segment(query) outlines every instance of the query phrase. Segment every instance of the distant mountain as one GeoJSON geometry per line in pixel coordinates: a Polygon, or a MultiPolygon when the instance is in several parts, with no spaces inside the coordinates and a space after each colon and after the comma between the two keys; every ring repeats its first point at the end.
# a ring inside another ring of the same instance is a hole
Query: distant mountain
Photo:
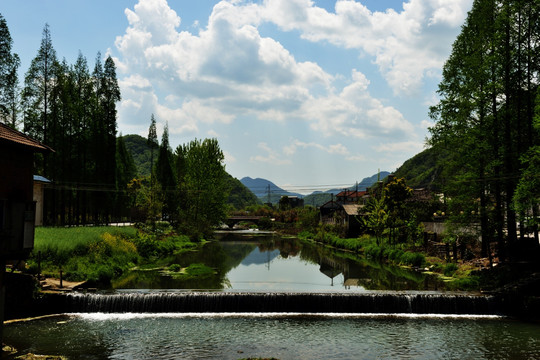
{"type": "MultiPolygon", "coordinates": [[[[368,188],[375,184],[378,180],[382,180],[386,178],[387,176],[391,174],[390,172],[386,171],[381,171],[381,172],[370,177],[364,178],[358,185],[358,190],[360,191],[364,191],[368,188]]],[[[350,188],[348,188],[354,190],[356,187],[356,185],[350,188]]]]}
{"type": "Polygon", "coordinates": [[[249,177],[245,177],[240,180],[242,184],[248,188],[252,192],[264,203],[268,202],[268,197],[270,194],[270,203],[278,203],[282,195],[283,196],[294,196],[303,197],[302,194],[290,192],[283,189],[279,187],[272,182],[268,180],[259,178],[254,179],[249,177]]]}
{"type": "Polygon", "coordinates": [[[304,204],[305,206],[309,205],[314,207],[318,207],[330,201],[334,198],[336,193],[328,192],[322,192],[318,191],[304,197],[304,204]]]}
{"type": "Polygon", "coordinates": [[[364,191],[371,186],[376,183],[378,179],[382,180],[387,177],[390,173],[386,171],[381,171],[381,172],[370,177],[365,178],[356,185],[356,184],[348,188],[340,189],[333,189],[323,192],[318,191],[304,197],[304,204],[313,206],[318,207],[329,201],[331,201],[334,196],[342,191],[347,190],[355,191],[357,188],[359,192],[360,191],[364,191]]]}
{"type": "Polygon", "coordinates": [[[270,202],[275,204],[279,202],[282,195],[293,196],[297,196],[304,199],[304,204],[317,207],[331,200],[337,194],[344,190],[353,190],[364,191],[375,183],[376,183],[378,179],[382,180],[387,177],[390,173],[386,171],[381,171],[380,173],[364,179],[358,183],[358,186],[355,184],[347,188],[335,189],[331,189],[323,192],[319,191],[313,192],[312,194],[305,196],[301,194],[287,191],[279,187],[269,180],[258,178],[254,179],[249,177],[245,177],[240,180],[242,184],[246,186],[252,192],[264,203],[268,203],[268,191],[270,191],[270,202]]]}

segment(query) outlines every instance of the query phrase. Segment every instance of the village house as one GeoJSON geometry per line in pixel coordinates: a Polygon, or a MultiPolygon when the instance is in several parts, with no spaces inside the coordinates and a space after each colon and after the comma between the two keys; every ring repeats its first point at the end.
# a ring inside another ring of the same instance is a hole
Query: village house
{"type": "Polygon", "coordinates": [[[45,153],[51,152],[52,149],[11,128],[4,124],[0,123],[0,343],[2,338],[4,314],[6,301],[6,263],[10,260],[16,261],[26,259],[34,245],[34,232],[36,209],[33,197],[33,173],[34,153],[38,152],[45,153]]]}
{"type": "Polygon", "coordinates": [[[336,195],[336,198],[324,204],[320,207],[320,219],[322,224],[340,225],[346,228],[347,234],[349,236],[355,236],[359,235],[361,225],[359,211],[365,204],[366,191],[362,191],[344,190],[336,195]]]}
{"type": "Polygon", "coordinates": [[[0,258],[4,261],[9,259],[14,260],[25,258],[33,248],[34,238],[34,228],[36,211],[34,197],[33,171],[34,153],[39,152],[43,153],[52,152],[51,148],[36,141],[24,134],[11,128],[4,124],[0,123],[0,247],[0,258]]]}

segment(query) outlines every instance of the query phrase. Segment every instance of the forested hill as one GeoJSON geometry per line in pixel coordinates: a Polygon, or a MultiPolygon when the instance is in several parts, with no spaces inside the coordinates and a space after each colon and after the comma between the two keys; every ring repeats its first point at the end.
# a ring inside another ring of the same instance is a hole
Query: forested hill
{"type": "MultiPolygon", "coordinates": [[[[138,176],[150,176],[151,160],[151,151],[149,146],[147,143],[147,139],[139,135],[124,135],[123,137],[126,148],[130,152],[132,156],[137,169],[138,176]]],[[[154,151],[154,156],[157,157],[157,151],[154,151]]]]}
{"type": "Polygon", "coordinates": [[[251,192],[248,188],[241,183],[241,181],[227,173],[227,180],[230,190],[228,202],[231,205],[236,209],[242,209],[248,206],[257,204],[261,204],[261,202],[256,195],[251,192]]]}
{"type": "MultiPolygon", "coordinates": [[[[138,135],[125,135],[123,138],[126,147],[132,156],[136,167],[138,175],[142,177],[150,175],[151,161],[151,150],[147,143],[147,139],[138,135]]],[[[228,203],[236,209],[241,209],[247,206],[260,203],[256,196],[237,179],[226,173],[226,182],[230,189],[230,193],[228,203]]],[[[154,163],[157,159],[157,149],[154,152],[154,163]]]]}
{"type": "Polygon", "coordinates": [[[441,165],[441,157],[445,155],[435,147],[428,148],[404,162],[402,166],[397,169],[394,174],[398,178],[404,178],[408,186],[414,188],[428,188],[436,191],[440,190],[440,182],[443,175],[443,168],[441,165]]]}

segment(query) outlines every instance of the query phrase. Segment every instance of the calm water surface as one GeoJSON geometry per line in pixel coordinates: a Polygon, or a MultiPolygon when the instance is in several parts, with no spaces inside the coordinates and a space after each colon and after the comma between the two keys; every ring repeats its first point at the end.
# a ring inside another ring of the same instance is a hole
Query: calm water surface
{"type": "Polygon", "coordinates": [[[246,233],[221,234],[222,240],[206,244],[201,251],[192,252],[169,259],[167,265],[175,263],[185,267],[193,263],[202,263],[214,269],[215,275],[202,279],[183,280],[164,275],[158,270],[132,272],[113,284],[114,289],[203,289],[233,291],[300,291],[305,292],[336,291],[359,292],[369,290],[439,290],[444,288],[443,284],[434,277],[397,267],[357,259],[353,254],[341,252],[273,234],[259,234],[255,236],[252,232],[246,233]]]}
{"type": "Polygon", "coordinates": [[[438,318],[346,316],[311,316],[287,314],[220,315],[174,314],[80,314],[75,316],[43,319],[30,322],[7,325],[5,331],[6,341],[22,351],[64,355],[71,359],[236,359],[254,357],[272,357],[283,359],[540,359],[540,326],[498,318],[438,318]]]}

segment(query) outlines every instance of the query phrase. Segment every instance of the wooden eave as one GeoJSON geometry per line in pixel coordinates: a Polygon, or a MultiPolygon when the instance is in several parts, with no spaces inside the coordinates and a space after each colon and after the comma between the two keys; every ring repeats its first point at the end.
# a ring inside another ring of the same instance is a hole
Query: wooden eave
{"type": "Polygon", "coordinates": [[[46,153],[50,152],[54,152],[54,150],[48,146],[43,144],[38,141],[33,139],[27,135],[12,128],[0,122],[0,144],[2,145],[18,147],[29,151],[36,152],[46,153]]]}

